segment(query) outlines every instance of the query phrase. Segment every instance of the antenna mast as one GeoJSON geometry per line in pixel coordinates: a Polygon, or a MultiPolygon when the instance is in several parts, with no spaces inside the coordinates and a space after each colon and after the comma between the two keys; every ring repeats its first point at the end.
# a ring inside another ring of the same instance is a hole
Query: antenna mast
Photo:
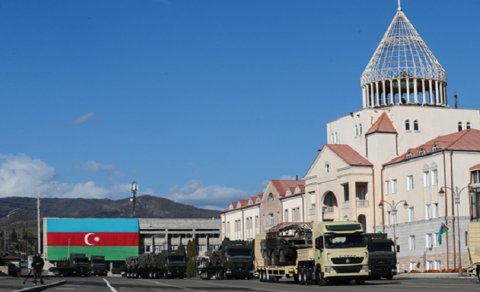
{"type": "Polygon", "coordinates": [[[397,0],[398,4],[398,6],[397,10],[400,11],[402,10],[401,5],[401,0],[397,0]]]}

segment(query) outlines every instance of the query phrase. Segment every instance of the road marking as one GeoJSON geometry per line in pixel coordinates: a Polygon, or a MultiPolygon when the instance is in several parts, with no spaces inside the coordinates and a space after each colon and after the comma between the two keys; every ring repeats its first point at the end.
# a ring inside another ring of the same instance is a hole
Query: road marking
{"type": "MultiPolygon", "coordinates": [[[[168,284],[158,281],[148,280],[143,280],[143,279],[141,280],[145,282],[154,283],[160,285],[162,285],[168,287],[179,289],[187,291],[194,291],[205,292],[209,292],[208,290],[204,290],[194,289],[191,288],[174,285],[168,284]]],[[[181,280],[184,281],[186,280],[181,280]]]]}
{"type": "Polygon", "coordinates": [[[112,286],[111,285],[108,280],[107,280],[104,278],[102,278],[105,282],[112,292],[117,292],[117,290],[112,286]]]}
{"type": "MultiPolygon", "coordinates": [[[[215,283],[216,280],[210,281],[201,280],[204,284],[220,287],[227,287],[245,289],[248,291],[256,291],[277,292],[290,292],[293,290],[281,290],[277,288],[273,289],[271,289],[264,287],[253,286],[253,287],[246,286],[236,285],[221,283],[215,283]]],[[[257,281],[257,283],[261,285],[265,285],[269,283],[270,282],[261,282],[257,281]]],[[[256,281],[254,280],[244,280],[247,281],[256,281]]],[[[277,283],[270,283],[273,284],[279,284],[277,283]]],[[[185,279],[184,279],[184,281],[189,281],[185,279]]],[[[195,280],[189,280],[192,281],[197,281],[195,280]]],[[[221,281],[220,281],[218,282],[223,282],[221,281]]]]}

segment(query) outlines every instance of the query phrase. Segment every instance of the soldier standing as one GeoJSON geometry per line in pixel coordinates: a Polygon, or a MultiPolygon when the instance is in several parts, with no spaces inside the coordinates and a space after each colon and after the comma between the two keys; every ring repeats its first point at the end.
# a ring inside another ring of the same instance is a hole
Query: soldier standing
{"type": "Polygon", "coordinates": [[[39,253],[37,253],[33,258],[32,266],[34,274],[34,281],[35,285],[37,282],[37,278],[39,278],[41,284],[44,284],[42,276],[42,270],[44,266],[44,261],[41,257],[39,253]]]}

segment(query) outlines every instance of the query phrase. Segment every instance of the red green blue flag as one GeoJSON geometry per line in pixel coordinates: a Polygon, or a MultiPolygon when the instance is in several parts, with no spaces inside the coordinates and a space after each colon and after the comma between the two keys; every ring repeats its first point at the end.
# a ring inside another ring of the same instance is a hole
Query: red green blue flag
{"type": "Polygon", "coordinates": [[[88,258],[93,255],[104,256],[106,260],[125,260],[126,257],[133,256],[138,256],[139,246],[139,224],[138,219],[130,219],[66,218],[46,218],[45,221],[47,257],[49,261],[57,261],[67,259],[71,253],[84,253],[88,258]]]}
{"type": "Polygon", "coordinates": [[[437,238],[437,240],[440,245],[442,244],[442,234],[446,233],[449,229],[445,224],[446,223],[442,222],[440,228],[437,238]]]}

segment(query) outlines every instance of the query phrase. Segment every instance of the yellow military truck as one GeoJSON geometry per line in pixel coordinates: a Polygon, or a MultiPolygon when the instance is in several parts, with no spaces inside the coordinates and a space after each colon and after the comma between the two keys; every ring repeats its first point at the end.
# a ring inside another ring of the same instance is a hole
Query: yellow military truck
{"type": "Polygon", "coordinates": [[[321,285],[331,282],[348,282],[354,279],[357,284],[363,284],[369,276],[367,238],[360,223],[350,221],[338,222],[284,223],[273,227],[263,235],[257,236],[255,243],[255,259],[256,273],[261,281],[277,281],[283,278],[291,279],[300,284],[307,285],[315,283],[321,285]]]}

